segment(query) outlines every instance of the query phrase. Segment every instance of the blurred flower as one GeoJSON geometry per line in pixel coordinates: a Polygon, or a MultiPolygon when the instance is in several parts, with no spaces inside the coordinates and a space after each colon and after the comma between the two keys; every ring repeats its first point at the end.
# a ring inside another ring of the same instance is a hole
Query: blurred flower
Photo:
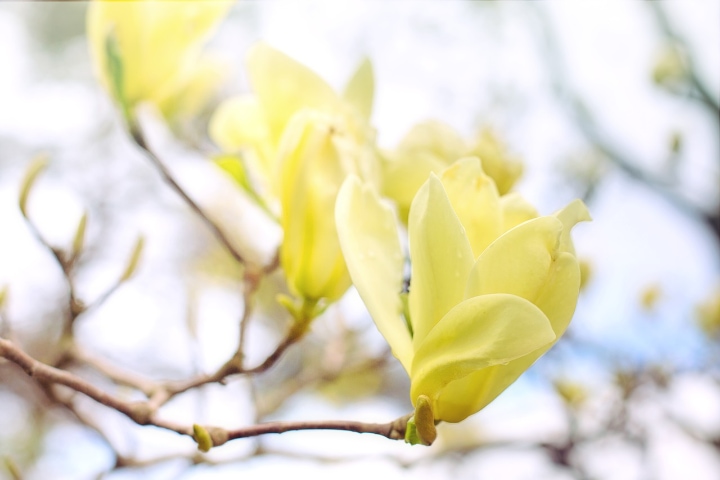
{"type": "Polygon", "coordinates": [[[655,283],[647,286],[641,291],[640,296],[640,303],[642,307],[645,311],[650,312],[654,310],[658,302],[662,296],[662,289],[660,285],[655,283]]]}
{"type": "Polygon", "coordinates": [[[500,195],[507,194],[522,174],[523,168],[522,162],[508,154],[507,147],[499,140],[501,139],[490,129],[481,129],[469,153],[480,158],[484,172],[494,180],[500,195]]]}
{"type": "Polygon", "coordinates": [[[686,81],[688,73],[685,59],[682,52],[677,45],[666,45],[657,57],[652,73],[653,81],[657,84],[669,88],[676,88],[686,81]]]}
{"type": "Polygon", "coordinates": [[[253,48],[248,55],[247,64],[248,72],[254,93],[230,98],[220,105],[210,122],[210,136],[225,152],[225,159],[221,167],[232,174],[234,178],[243,178],[242,188],[249,190],[256,200],[264,202],[271,211],[276,209],[274,204],[280,195],[279,166],[280,159],[278,151],[282,137],[292,117],[303,109],[310,109],[333,117],[345,136],[354,141],[367,160],[361,167],[363,176],[368,179],[379,177],[379,167],[374,157],[374,131],[369,125],[374,93],[374,83],[371,63],[366,60],[362,62],[350,80],[342,96],[338,94],[321,78],[307,67],[266,44],[260,43],[253,48]]]}
{"type": "Polygon", "coordinates": [[[714,289],[708,297],[708,298],[697,307],[697,315],[699,326],[708,337],[712,339],[720,340],[720,285],[714,289]]]}
{"type": "Polygon", "coordinates": [[[233,4],[229,1],[218,1],[208,2],[188,0],[178,1],[148,0],[116,1],[96,0],[90,3],[87,16],[87,32],[95,68],[103,85],[124,109],[131,109],[140,102],[147,101],[157,104],[168,103],[170,98],[188,85],[198,73],[196,69],[203,45],[233,4]]]}
{"type": "Polygon", "coordinates": [[[553,382],[555,390],[567,406],[576,409],[582,406],[589,396],[587,388],[582,384],[568,380],[560,379],[553,382]]]}
{"type": "Polygon", "coordinates": [[[478,158],[465,158],[453,164],[438,177],[434,174],[423,184],[410,207],[408,228],[411,268],[411,285],[406,309],[401,298],[404,262],[393,211],[382,203],[376,191],[353,177],[345,182],[338,197],[336,215],[341,246],[354,284],[378,327],[411,378],[411,400],[416,407],[417,430],[424,443],[430,443],[434,435],[434,425],[429,440],[423,433],[417,416],[429,407],[433,421],[458,422],[483,408],[512,383],[564,333],[574,312],[580,285],[580,271],[570,237],[570,230],[577,222],[590,219],[583,202],[576,200],[554,215],[538,217],[534,209],[517,195],[500,197],[493,181],[483,172],[478,158]]]}
{"type": "Polygon", "coordinates": [[[414,126],[403,139],[396,149],[386,154],[387,158],[384,165],[383,182],[382,186],[384,195],[394,200],[397,204],[403,221],[407,221],[410,205],[416,193],[431,172],[438,174],[453,162],[462,157],[470,155],[479,157],[485,173],[493,179],[501,196],[509,191],[522,174],[522,164],[514,157],[510,155],[495,133],[489,129],[484,129],[479,132],[473,142],[467,142],[449,126],[437,121],[425,121],[414,126]]]}
{"type": "Polygon", "coordinates": [[[579,264],[581,279],[580,289],[583,290],[585,289],[593,277],[593,265],[589,260],[585,259],[579,259],[579,264]]]}
{"type": "Polygon", "coordinates": [[[299,310],[339,299],[351,284],[339,244],[335,226],[334,207],[338,190],[348,174],[352,173],[370,182],[377,182],[379,167],[374,151],[374,133],[369,124],[374,88],[372,68],[368,61],[362,62],[341,96],[311,70],[282,53],[265,44],[259,44],[252,49],[248,57],[248,71],[255,94],[232,98],[220,106],[211,120],[210,135],[227,153],[218,165],[231,175],[243,189],[269,213],[278,218],[283,231],[280,259],[291,293],[302,302],[302,306],[284,302],[298,317],[307,315],[299,310]]]}
{"type": "Polygon", "coordinates": [[[206,110],[229,75],[228,67],[225,61],[219,57],[204,53],[198,60],[186,82],[172,95],[166,97],[160,101],[158,105],[163,115],[167,119],[177,120],[194,117],[206,110]]]}

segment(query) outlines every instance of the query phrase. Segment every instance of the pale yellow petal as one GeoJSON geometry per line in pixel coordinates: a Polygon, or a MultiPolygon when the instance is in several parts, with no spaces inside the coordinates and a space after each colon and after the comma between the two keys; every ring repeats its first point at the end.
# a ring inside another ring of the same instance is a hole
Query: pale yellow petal
{"type": "Polygon", "coordinates": [[[475,259],[501,234],[501,213],[498,194],[494,181],[483,172],[478,157],[466,157],[454,163],[444,171],[440,177],[453,207],[463,226],[473,251],[475,259]]]}
{"type": "Polygon", "coordinates": [[[411,282],[409,296],[410,313],[414,330],[413,344],[416,348],[435,325],[450,309],[462,300],[465,287],[470,269],[473,263],[473,253],[463,228],[451,205],[442,183],[435,175],[431,174],[430,178],[420,189],[411,206],[408,231],[411,262],[411,282]]]}
{"type": "Polygon", "coordinates": [[[282,207],[281,220],[284,236],[281,248],[281,264],[289,281],[289,285],[293,293],[309,300],[337,300],[350,287],[350,279],[341,252],[335,224],[334,208],[337,193],[347,174],[341,167],[346,162],[339,157],[345,153],[337,148],[333,138],[338,132],[332,128],[332,119],[318,112],[302,111],[291,119],[278,151],[282,207]]]}
{"type": "Polygon", "coordinates": [[[251,176],[260,174],[264,190],[269,190],[272,183],[270,178],[273,172],[273,164],[275,160],[276,150],[271,141],[266,118],[260,103],[255,96],[243,95],[230,98],[222,103],[215,112],[210,120],[209,129],[210,137],[226,152],[242,152],[245,162],[249,168],[251,176]]]}
{"type": "Polygon", "coordinates": [[[375,84],[374,83],[374,76],[372,64],[369,59],[365,58],[360,64],[346,86],[343,96],[346,101],[356,109],[357,113],[363,117],[367,122],[370,118],[372,113],[375,84]]]}
{"type": "Polygon", "coordinates": [[[245,147],[251,146],[269,141],[269,132],[267,126],[267,120],[257,97],[250,95],[241,95],[223,101],[214,113],[209,123],[209,133],[212,140],[225,151],[233,152],[245,147]]]}
{"type": "Polygon", "coordinates": [[[493,294],[468,299],[457,305],[444,316],[416,349],[411,376],[411,401],[425,394],[433,400],[436,419],[457,422],[474,413],[473,398],[459,397],[454,399],[453,410],[438,403],[444,388],[450,383],[461,379],[479,370],[506,363],[532,352],[554,341],[556,337],[547,318],[535,305],[517,296],[505,294],[493,294]]]}
{"type": "MultiPolygon", "coordinates": [[[[496,365],[471,374],[446,386],[438,400],[438,414],[445,418],[449,418],[462,407],[474,412],[479,411],[491,402],[510,385],[556,342],[550,344],[512,361],[507,365],[496,365]]],[[[573,315],[579,291],[580,279],[576,259],[568,253],[561,253],[553,265],[546,286],[540,292],[534,302],[549,320],[557,339],[564,333],[573,315]]]]}
{"type": "Polygon", "coordinates": [[[472,148],[471,153],[478,156],[481,160],[483,169],[496,183],[499,192],[502,196],[509,191],[520,177],[523,171],[523,166],[521,162],[509,154],[506,147],[492,130],[487,128],[480,131],[472,148]]]}
{"type": "Polygon", "coordinates": [[[400,217],[403,223],[407,223],[411,204],[420,187],[426,182],[431,172],[438,174],[445,168],[444,160],[429,152],[419,152],[415,153],[401,153],[386,161],[383,165],[382,194],[393,200],[398,206],[400,217]]]}
{"type": "Polygon", "coordinates": [[[501,236],[483,252],[473,267],[467,285],[466,298],[494,293],[510,293],[534,302],[540,290],[547,281],[551,266],[556,253],[563,224],[555,217],[547,216],[531,220],[515,227],[501,236]]]}
{"type": "Polygon", "coordinates": [[[536,209],[519,194],[514,192],[503,195],[500,199],[500,207],[502,211],[502,220],[503,218],[502,231],[504,232],[528,220],[538,217],[538,213],[536,209]]]}
{"type": "Polygon", "coordinates": [[[549,319],[557,336],[560,337],[565,331],[571,320],[574,313],[580,289],[581,278],[579,265],[575,256],[567,252],[561,252],[553,263],[545,285],[539,292],[534,302],[546,315],[549,319]]]}
{"type": "Polygon", "coordinates": [[[560,249],[574,254],[575,250],[570,236],[570,232],[573,226],[582,221],[590,221],[591,217],[584,203],[581,200],[577,199],[570,203],[565,207],[554,214],[563,224],[563,232],[560,239],[560,249]]]}
{"type": "Polygon", "coordinates": [[[124,99],[131,105],[146,100],[159,102],[175,92],[189,77],[203,45],[216,26],[232,6],[232,2],[220,1],[213,2],[191,1],[166,2],[156,1],[135,1],[129,2],[95,1],[90,3],[87,19],[87,27],[91,53],[102,82],[108,87],[110,82],[107,69],[107,42],[110,35],[116,40],[122,62],[124,99]]]}
{"type": "Polygon", "coordinates": [[[378,194],[371,186],[364,184],[355,176],[351,176],[345,181],[338,194],[335,211],[336,224],[343,254],[353,283],[379,330],[391,347],[393,352],[409,374],[412,357],[412,346],[410,333],[402,316],[403,308],[400,294],[403,287],[403,256],[394,215],[391,209],[383,204],[378,194]]]}
{"type": "Polygon", "coordinates": [[[434,155],[443,161],[446,166],[465,155],[467,152],[467,145],[462,137],[453,129],[449,126],[439,121],[429,120],[415,125],[405,136],[398,147],[398,151],[409,153],[426,152],[434,155]]]}
{"type": "Polygon", "coordinates": [[[271,139],[276,144],[279,140],[287,123],[294,114],[304,108],[315,109],[329,114],[338,113],[341,108],[341,102],[338,96],[326,82],[310,69],[288,56],[266,44],[261,43],[252,48],[248,56],[248,73],[254,90],[259,99],[267,118],[271,139]]]}
{"type": "Polygon", "coordinates": [[[160,102],[159,106],[165,118],[175,121],[196,117],[205,111],[218,94],[223,84],[229,78],[229,66],[222,58],[208,54],[204,54],[199,59],[181,88],[160,102]]]}

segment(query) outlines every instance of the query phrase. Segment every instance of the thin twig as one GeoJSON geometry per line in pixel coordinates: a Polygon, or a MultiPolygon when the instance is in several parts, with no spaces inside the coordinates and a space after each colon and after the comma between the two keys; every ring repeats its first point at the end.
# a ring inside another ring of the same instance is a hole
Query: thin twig
{"type": "Polygon", "coordinates": [[[717,100],[698,76],[694,58],[691,54],[687,44],[673,28],[670,23],[669,19],[660,2],[645,2],[652,12],[656,22],[664,35],[674,43],[680,45],[686,53],[688,65],[687,71],[688,79],[691,85],[696,90],[698,97],[691,97],[700,102],[708,108],[716,121],[720,121],[720,105],[717,100]]]}
{"type": "Polygon", "coordinates": [[[86,309],[83,303],[77,297],[74,283],[72,275],[73,262],[66,261],[61,251],[53,247],[42,234],[34,223],[21,208],[21,213],[29,230],[40,244],[51,254],[60,268],[65,281],[68,295],[68,299],[67,314],[63,329],[63,335],[67,338],[72,338],[72,328],[75,321],[86,309]]]}
{"type": "Polygon", "coordinates": [[[245,258],[240,254],[220,228],[211,220],[203,210],[185,191],[176,181],[170,171],[148,143],[139,124],[130,125],[130,132],[132,137],[135,142],[145,153],[148,158],[158,170],[163,178],[184,201],[201,219],[217,239],[238,263],[245,264],[246,262],[245,258]]]}
{"type": "Polygon", "coordinates": [[[228,440],[243,438],[267,434],[279,434],[291,431],[306,430],[335,430],[359,433],[371,433],[395,440],[404,439],[407,423],[412,414],[409,414],[387,423],[368,423],[342,420],[338,421],[327,420],[323,421],[270,422],[228,431],[228,440]]]}
{"type": "Polygon", "coordinates": [[[72,359],[90,367],[99,372],[116,384],[133,388],[143,393],[149,397],[155,393],[159,388],[157,384],[153,381],[136,374],[123,370],[112,364],[103,358],[92,355],[76,345],[72,345],[68,353],[72,359]]]}

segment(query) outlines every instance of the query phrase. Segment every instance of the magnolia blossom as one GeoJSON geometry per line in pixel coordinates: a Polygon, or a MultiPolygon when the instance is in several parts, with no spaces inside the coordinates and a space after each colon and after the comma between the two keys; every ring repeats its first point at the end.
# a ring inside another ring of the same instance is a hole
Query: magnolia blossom
{"type": "Polygon", "coordinates": [[[374,131],[369,124],[374,94],[374,83],[371,63],[366,60],[362,62],[348,83],[342,95],[338,94],[319,76],[309,68],[265,43],[259,43],[250,50],[247,56],[247,71],[254,93],[232,97],[221,104],[211,119],[209,132],[211,137],[227,154],[220,166],[233,175],[259,200],[267,204],[270,210],[276,209],[276,201],[281,195],[280,165],[282,161],[278,151],[284,134],[293,116],[304,110],[312,110],[332,117],[342,134],[355,143],[364,159],[360,167],[363,178],[379,181],[379,166],[374,154],[374,131]]]}
{"type": "Polygon", "coordinates": [[[476,137],[468,142],[449,126],[441,122],[432,120],[419,123],[412,128],[393,151],[386,152],[383,167],[383,175],[382,190],[384,195],[394,200],[398,207],[402,221],[406,222],[411,203],[421,185],[425,182],[431,172],[439,174],[453,162],[459,158],[466,156],[475,156],[480,158],[483,171],[493,179],[501,196],[506,194],[520,177],[523,169],[520,161],[508,153],[507,149],[492,130],[486,128],[479,131],[476,137]]]}
{"type": "MultiPolygon", "coordinates": [[[[216,1],[210,2],[187,0],[175,1],[147,0],[117,1],[97,0],[90,3],[87,18],[87,32],[94,64],[102,83],[120,103],[129,108],[142,101],[167,104],[172,97],[194,80],[202,47],[233,4],[229,1],[216,1]]],[[[207,76],[207,68],[203,68],[201,75],[207,76]]]]}
{"type": "Polygon", "coordinates": [[[374,83],[370,62],[363,62],[350,80],[342,96],[337,94],[329,85],[310,69],[268,45],[261,43],[253,48],[248,55],[248,71],[254,94],[232,98],[221,105],[211,121],[210,136],[228,153],[219,164],[272,215],[276,215],[283,230],[280,259],[291,292],[304,303],[331,302],[341,297],[351,284],[340,247],[334,220],[334,209],[337,192],[348,174],[355,174],[367,181],[378,183],[379,167],[374,151],[374,133],[369,124],[373,98],[374,83]]]}
{"type": "Polygon", "coordinates": [[[563,334],[573,315],[580,287],[580,271],[570,237],[570,230],[577,222],[590,219],[585,206],[578,199],[554,215],[538,217],[536,211],[516,194],[499,197],[495,184],[483,171],[477,158],[464,158],[437,175],[431,174],[415,196],[410,209],[408,231],[411,268],[411,281],[406,309],[402,300],[404,260],[393,211],[383,203],[375,189],[356,178],[347,179],[337,199],[336,218],[341,245],[352,280],[375,322],[411,379],[410,399],[423,417],[457,423],[483,408],[513,382],[563,334]]]}
{"type": "Polygon", "coordinates": [[[295,295],[312,302],[323,299],[328,302],[338,300],[349,287],[351,283],[340,248],[334,220],[334,210],[337,193],[348,174],[358,174],[356,145],[344,133],[334,117],[312,110],[303,110],[292,117],[283,137],[278,151],[281,208],[282,212],[280,219],[283,230],[283,239],[280,258],[290,289],[295,295]]]}

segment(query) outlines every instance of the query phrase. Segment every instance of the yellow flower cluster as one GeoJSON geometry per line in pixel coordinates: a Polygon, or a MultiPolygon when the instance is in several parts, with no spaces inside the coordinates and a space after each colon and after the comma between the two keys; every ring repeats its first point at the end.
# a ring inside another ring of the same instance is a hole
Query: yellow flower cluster
{"type": "MultiPolygon", "coordinates": [[[[473,142],[466,142],[450,128],[435,121],[416,125],[395,150],[378,154],[370,118],[375,90],[371,63],[363,61],[341,95],[311,70],[264,43],[250,50],[246,64],[253,94],[232,98],[221,104],[210,122],[210,136],[225,152],[220,164],[283,228],[280,260],[289,288],[303,311],[338,300],[353,283],[378,327],[411,379],[410,397],[417,410],[407,439],[414,443],[433,443],[436,421],[458,422],[483,408],[513,382],[563,335],[574,312],[582,280],[570,235],[573,225],[590,217],[581,201],[575,201],[551,216],[542,216],[516,193],[508,193],[522,172],[521,164],[510,156],[493,133],[485,129],[473,142]],[[401,224],[407,223],[410,271],[409,293],[404,292],[406,259],[399,234],[401,224]]],[[[188,83],[204,41],[229,8],[226,2],[181,2],[172,4],[161,1],[97,2],[92,4],[88,17],[91,48],[103,83],[122,104],[131,106],[142,101],[161,103],[188,83]]]]}

